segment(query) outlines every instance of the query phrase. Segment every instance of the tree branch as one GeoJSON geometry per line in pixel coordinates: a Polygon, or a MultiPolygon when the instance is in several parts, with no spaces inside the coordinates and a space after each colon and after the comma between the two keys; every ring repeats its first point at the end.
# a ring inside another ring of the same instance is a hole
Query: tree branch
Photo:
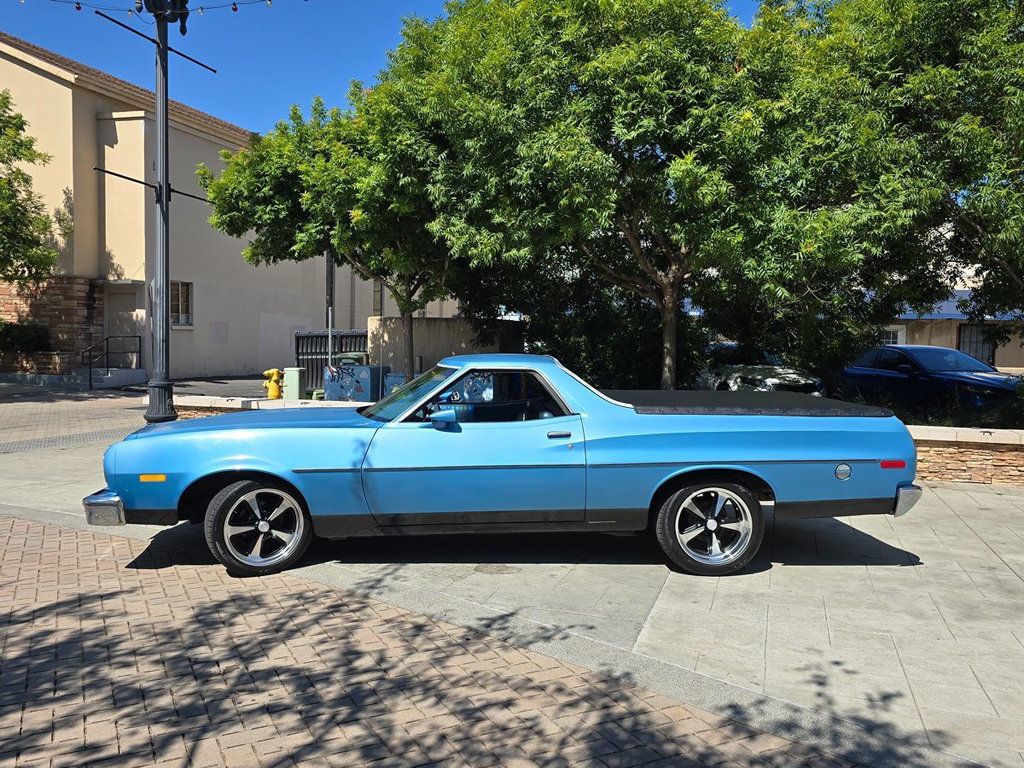
{"type": "Polygon", "coordinates": [[[611,267],[598,258],[592,252],[586,244],[582,244],[581,248],[592,264],[617,284],[654,301],[659,304],[661,299],[658,289],[647,284],[638,278],[617,270],[611,267]]]}

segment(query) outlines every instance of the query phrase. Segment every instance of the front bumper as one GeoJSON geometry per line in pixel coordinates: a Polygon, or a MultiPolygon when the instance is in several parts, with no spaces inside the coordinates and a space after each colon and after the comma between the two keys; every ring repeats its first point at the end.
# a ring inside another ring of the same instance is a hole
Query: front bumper
{"type": "Polygon", "coordinates": [[[105,526],[122,526],[128,524],[168,526],[175,525],[178,521],[177,509],[125,509],[123,502],[118,494],[108,489],[104,489],[82,499],[87,521],[90,525],[105,526]]]}
{"type": "Polygon", "coordinates": [[[893,515],[897,517],[904,515],[919,501],[923,493],[923,489],[917,485],[909,484],[911,485],[900,486],[897,490],[893,515]]]}
{"type": "Polygon", "coordinates": [[[115,493],[107,489],[103,489],[82,499],[88,524],[102,526],[124,526],[126,522],[124,506],[120,497],[115,493]]]}

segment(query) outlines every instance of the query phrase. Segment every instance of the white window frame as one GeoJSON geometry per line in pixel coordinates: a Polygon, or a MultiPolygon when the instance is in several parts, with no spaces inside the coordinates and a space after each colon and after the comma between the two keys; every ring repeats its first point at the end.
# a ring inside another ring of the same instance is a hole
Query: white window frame
{"type": "Polygon", "coordinates": [[[172,328],[191,328],[194,324],[194,283],[187,281],[171,280],[169,294],[169,310],[172,328]],[[177,288],[177,302],[173,299],[177,288]],[[183,293],[185,297],[184,303],[182,299],[183,293]]]}
{"type": "Polygon", "coordinates": [[[907,325],[893,324],[888,326],[884,329],[886,334],[894,333],[896,336],[896,341],[890,341],[887,336],[883,342],[885,344],[893,344],[902,345],[906,344],[906,335],[907,325]]]}

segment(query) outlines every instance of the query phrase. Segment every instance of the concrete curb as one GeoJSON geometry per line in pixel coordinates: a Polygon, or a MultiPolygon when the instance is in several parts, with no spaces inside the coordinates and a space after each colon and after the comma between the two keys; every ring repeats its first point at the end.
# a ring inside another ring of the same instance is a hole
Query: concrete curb
{"type": "Polygon", "coordinates": [[[286,408],[353,408],[372,404],[367,402],[347,401],[283,400],[276,400],[249,398],[224,397],[200,395],[174,395],[174,402],[176,407],[189,408],[202,408],[236,410],[274,410],[286,408]]]}
{"type": "MultiPolygon", "coordinates": [[[[635,685],[728,718],[744,722],[751,727],[853,761],[878,768],[914,766],[940,768],[975,766],[979,763],[931,749],[927,744],[904,739],[884,739],[872,733],[868,727],[757,692],[752,690],[562,629],[522,618],[496,608],[456,598],[430,589],[389,584],[376,580],[368,586],[365,574],[336,563],[317,563],[288,571],[289,575],[331,587],[352,591],[426,616],[485,633],[521,647],[525,647],[597,672],[627,674],[635,685]]],[[[70,528],[145,541],[153,539],[155,529],[145,526],[129,526],[106,529],[89,526],[81,512],[43,510],[0,503],[0,514],[70,528]]],[[[182,525],[172,529],[181,539],[177,547],[205,546],[199,527],[182,525]]]]}

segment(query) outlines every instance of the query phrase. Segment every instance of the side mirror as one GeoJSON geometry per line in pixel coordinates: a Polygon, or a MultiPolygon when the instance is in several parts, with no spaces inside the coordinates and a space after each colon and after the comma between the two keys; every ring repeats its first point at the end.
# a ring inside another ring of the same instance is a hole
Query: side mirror
{"type": "Polygon", "coordinates": [[[429,417],[432,425],[435,429],[444,430],[451,424],[455,424],[458,420],[455,410],[446,409],[433,412],[429,417]]]}
{"type": "Polygon", "coordinates": [[[911,365],[903,364],[896,367],[896,372],[909,377],[914,377],[915,371],[911,365]]]}

